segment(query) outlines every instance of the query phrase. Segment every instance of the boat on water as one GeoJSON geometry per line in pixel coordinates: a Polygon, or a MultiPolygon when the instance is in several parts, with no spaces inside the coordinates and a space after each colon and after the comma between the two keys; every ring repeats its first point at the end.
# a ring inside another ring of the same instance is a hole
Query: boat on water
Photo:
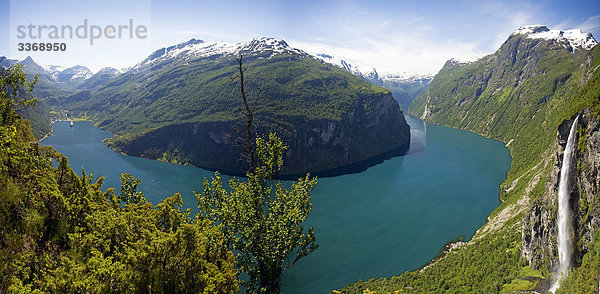
{"type": "Polygon", "coordinates": [[[73,125],[73,121],[70,121],[70,127],[73,127],[74,123],[73,125]]]}

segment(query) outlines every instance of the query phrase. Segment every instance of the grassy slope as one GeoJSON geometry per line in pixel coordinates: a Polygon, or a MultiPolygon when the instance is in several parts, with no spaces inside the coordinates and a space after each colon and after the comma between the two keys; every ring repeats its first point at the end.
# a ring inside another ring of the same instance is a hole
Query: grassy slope
{"type": "MultiPolygon", "coordinates": [[[[421,116],[426,104],[434,112],[429,121],[469,130],[507,142],[513,140],[509,147],[512,157],[512,164],[506,180],[501,186],[501,198],[503,202],[490,216],[487,224],[480,229],[468,245],[454,251],[422,272],[408,272],[396,277],[356,282],[341,290],[345,293],[361,293],[365,288],[383,293],[400,290],[406,293],[489,293],[533,289],[540,277],[548,277],[548,272],[530,271],[520,257],[521,231],[520,223],[530,199],[542,196],[546,174],[553,159],[547,152],[556,138],[557,126],[562,121],[589,106],[598,117],[600,106],[600,70],[593,71],[600,62],[600,47],[596,46],[590,54],[592,61],[588,67],[579,67],[585,57],[558,51],[546,52],[546,57],[540,60],[536,68],[544,73],[526,80],[518,87],[502,87],[502,81],[511,79],[505,76],[495,81],[491,77],[486,87],[479,83],[481,77],[487,77],[497,61],[492,54],[469,66],[446,66],[431,83],[429,89],[421,93],[409,109],[412,114],[421,116]],[[472,102],[456,108],[459,101],[467,96],[472,102]],[[587,83],[581,87],[582,80],[589,77],[587,83]]],[[[592,251],[583,259],[588,261],[570,279],[592,279],[584,268],[597,267],[597,251],[592,251]]]]}

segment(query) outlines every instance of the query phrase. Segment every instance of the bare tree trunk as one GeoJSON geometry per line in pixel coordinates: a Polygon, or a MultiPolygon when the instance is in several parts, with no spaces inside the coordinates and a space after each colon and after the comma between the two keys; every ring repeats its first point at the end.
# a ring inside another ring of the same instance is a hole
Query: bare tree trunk
{"type": "Polygon", "coordinates": [[[260,263],[259,265],[260,277],[260,286],[264,291],[264,293],[271,294],[280,294],[280,281],[282,273],[281,266],[277,266],[260,263]]]}
{"type": "Polygon", "coordinates": [[[240,82],[240,89],[245,107],[245,111],[243,108],[241,111],[246,117],[245,138],[245,142],[240,143],[246,147],[246,159],[249,165],[248,169],[248,173],[254,174],[256,165],[255,159],[254,144],[254,133],[252,129],[254,118],[254,111],[258,98],[258,94],[253,106],[250,107],[247,96],[245,91],[244,70],[242,66],[243,62],[243,58],[241,55],[238,59],[237,57],[240,82]]]}

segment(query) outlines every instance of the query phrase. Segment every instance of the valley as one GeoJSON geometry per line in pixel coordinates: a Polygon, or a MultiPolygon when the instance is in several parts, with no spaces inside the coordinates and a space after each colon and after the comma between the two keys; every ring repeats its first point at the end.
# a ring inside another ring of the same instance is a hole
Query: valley
{"type": "MultiPolygon", "coordinates": [[[[388,34],[382,41],[378,29],[390,31],[392,21],[379,23],[376,31],[348,30],[366,41],[329,41],[325,38],[288,38],[223,36],[223,41],[209,41],[192,37],[151,49],[132,66],[122,67],[107,61],[101,67],[42,65],[32,57],[0,58],[0,277],[0,293],[106,293],[177,293],[192,292],[215,293],[597,293],[600,277],[600,48],[591,33],[572,28],[527,25],[476,35],[458,32],[455,38],[470,41],[464,44],[441,36],[427,26],[388,34]],[[446,50],[456,54],[430,75],[413,60],[431,64],[446,50]],[[434,35],[445,42],[405,42],[414,36],[434,35]],[[493,50],[481,49],[484,42],[497,44],[493,50]],[[486,51],[477,58],[464,58],[470,53],[486,51]],[[403,50],[403,59],[393,51],[403,50]]],[[[590,17],[581,27],[594,29],[590,17]]],[[[352,22],[368,27],[358,16],[352,22]]],[[[422,13],[412,21],[419,22],[428,14],[422,13]]]]}

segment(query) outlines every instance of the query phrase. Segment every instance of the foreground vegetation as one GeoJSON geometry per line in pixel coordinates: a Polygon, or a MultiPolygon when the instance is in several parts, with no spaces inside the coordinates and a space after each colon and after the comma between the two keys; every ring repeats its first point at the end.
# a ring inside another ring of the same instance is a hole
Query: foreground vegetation
{"type": "Polygon", "coordinates": [[[279,183],[273,186],[268,182],[281,168],[286,147],[278,137],[271,133],[268,139],[256,138],[253,125],[254,105],[249,104],[244,88],[241,56],[238,67],[247,123],[241,141],[249,166],[245,179],[230,180],[230,190],[226,190],[218,174],[210,181],[204,180],[204,193],[197,195],[200,212],[193,218],[190,210],[182,211],[182,198],[179,193],[167,198],[157,205],[151,205],[139,189],[140,180],[126,173],[121,174],[121,186],[118,195],[113,187],[102,191],[103,177],[95,180],[83,170],[80,177],[70,168],[67,158],[50,147],[41,147],[32,134],[30,124],[15,112],[15,106],[26,108],[36,103],[36,99],[26,99],[37,81],[28,82],[21,65],[14,65],[7,70],[0,68],[0,192],[0,283],[0,293],[108,293],[234,293],[239,291],[238,274],[245,273],[250,279],[240,279],[249,293],[279,293],[282,272],[317,248],[312,227],[306,233],[302,225],[311,210],[310,193],[316,184],[316,178],[304,177],[288,189],[279,183]]]}
{"type": "Polygon", "coordinates": [[[113,188],[102,191],[103,178],[95,180],[83,171],[80,177],[69,167],[67,158],[50,147],[40,147],[33,135],[28,122],[14,112],[15,105],[25,106],[36,101],[22,99],[21,93],[32,89],[34,83],[27,82],[20,66],[16,65],[7,70],[0,69],[0,274],[0,293],[77,293],[144,292],[166,293],[185,292],[225,293],[238,291],[238,286],[233,253],[227,249],[223,235],[209,220],[190,217],[190,211],[181,211],[182,199],[178,193],[155,205],[150,204],[138,188],[140,181],[129,175],[123,173],[120,193],[116,194],[113,188]]]}
{"type": "Polygon", "coordinates": [[[288,147],[272,132],[267,139],[255,138],[256,131],[254,126],[255,110],[259,96],[252,99],[246,93],[247,86],[244,77],[245,70],[242,66],[242,55],[237,59],[239,86],[244,106],[241,112],[245,117],[245,128],[236,128],[239,136],[236,141],[244,150],[243,157],[248,165],[245,179],[231,179],[227,190],[217,172],[211,181],[204,179],[204,192],[196,195],[201,210],[204,216],[218,223],[224,234],[229,248],[237,252],[236,259],[237,268],[249,276],[241,282],[249,293],[280,293],[280,281],[284,270],[288,269],[301,259],[317,249],[312,226],[305,232],[303,225],[311,210],[311,192],[317,184],[316,177],[311,178],[309,174],[293,183],[288,190],[279,181],[273,185],[269,183],[274,175],[281,169],[285,152],[288,147]]]}

